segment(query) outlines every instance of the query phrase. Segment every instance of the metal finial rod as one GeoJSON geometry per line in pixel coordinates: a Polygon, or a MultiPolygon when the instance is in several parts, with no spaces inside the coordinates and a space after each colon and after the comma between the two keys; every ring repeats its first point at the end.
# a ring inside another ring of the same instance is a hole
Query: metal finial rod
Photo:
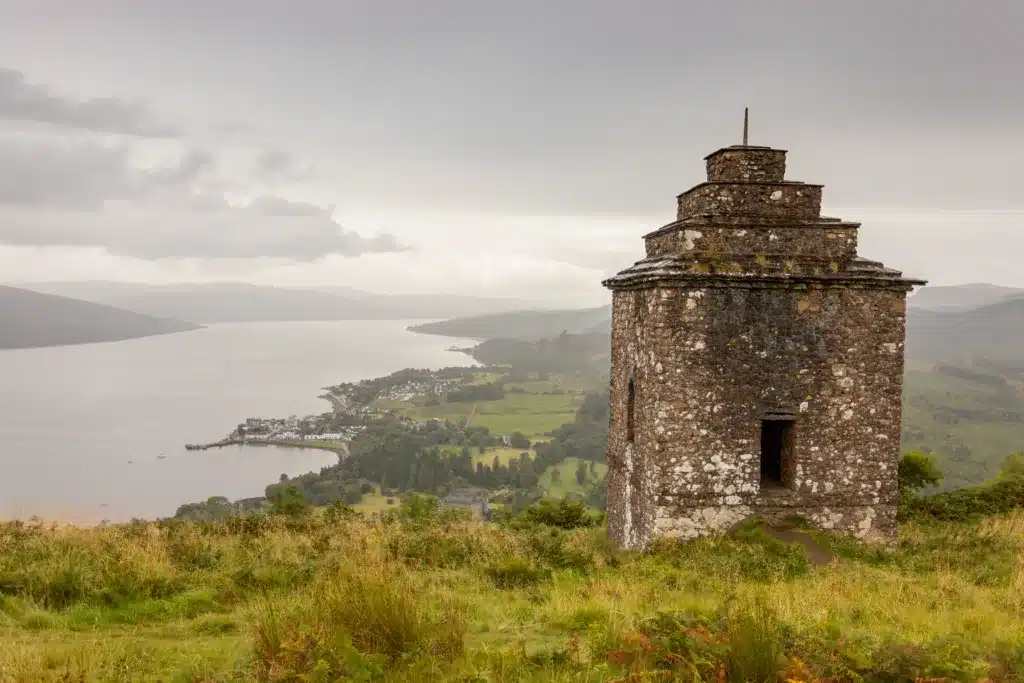
{"type": "Polygon", "coordinates": [[[743,146],[748,146],[748,108],[745,106],[744,113],[743,135],[742,142],[743,146]]]}

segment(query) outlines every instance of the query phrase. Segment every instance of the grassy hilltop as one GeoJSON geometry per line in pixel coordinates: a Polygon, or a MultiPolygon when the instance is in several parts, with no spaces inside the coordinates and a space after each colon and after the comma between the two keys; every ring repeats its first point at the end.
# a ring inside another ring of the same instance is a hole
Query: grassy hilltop
{"type": "Polygon", "coordinates": [[[249,513],[222,500],[183,506],[176,519],[83,529],[0,523],[0,683],[286,683],[343,681],[566,682],[707,681],[741,683],[836,681],[1022,681],[1024,672],[1024,454],[1000,459],[1018,450],[1023,377],[1014,358],[981,362],[937,361],[909,371],[904,446],[932,450],[950,484],[989,483],[918,498],[912,491],[940,483],[929,454],[908,455],[899,469],[904,496],[899,547],[884,551],[794,524],[787,543],[752,519],[722,538],[659,545],[643,553],[619,551],[606,538],[601,508],[606,490],[603,456],[608,421],[606,340],[600,330],[580,330],[547,339],[491,340],[473,352],[490,367],[413,371],[330,389],[334,402],[360,409],[324,415],[331,431],[363,421],[345,459],[334,467],[271,484],[249,513]],[[496,521],[474,520],[466,510],[439,510],[437,498],[466,485],[491,495],[496,521]]]}
{"type": "Polygon", "coordinates": [[[302,511],[211,523],[172,521],[90,529],[51,529],[9,523],[0,529],[0,681],[16,683],[138,681],[178,682],[391,680],[395,681],[896,680],[946,676],[959,680],[1019,680],[1024,668],[1024,512],[970,522],[907,523],[900,549],[890,552],[868,550],[848,541],[817,534],[818,541],[838,558],[834,564],[812,567],[802,546],[784,545],[749,524],[724,538],[658,548],[643,554],[618,552],[580,508],[540,508],[516,522],[494,525],[450,514],[435,517],[419,498],[383,519],[370,523],[339,506],[326,513],[302,511]]]}

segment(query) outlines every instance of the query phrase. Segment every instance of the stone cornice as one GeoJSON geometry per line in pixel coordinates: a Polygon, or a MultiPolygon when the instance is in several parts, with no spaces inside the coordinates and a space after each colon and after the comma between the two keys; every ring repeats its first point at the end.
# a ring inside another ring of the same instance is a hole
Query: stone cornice
{"type": "Polygon", "coordinates": [[[616,275],[602,281],[602,285],[612,290],[635,289],[648,289],[659,286],[684,286],[692,288],[715,287],[740,287],[755,288],[790,287],[794,285],[802,285],[832,287],[864,287],[909,290],[916,286],[925,285],[926,281],[902,276],[901,272],[886,268],[877,262],[859,259],[850,262],[837,272],[820,274],[773,272],[695,272],[693,268],[697,262],[670,257],[658,257],[640,261],[616,275]]]}
{"type": "Polygon", "coordinates": [[[710,180],[701,182],[678,194],[677,200],[701,188],[711,186],[722,186],[732,188],[741,188],[755,186],[786,186],[801,187],[813,189],[824,189],[824,184],[808,183],[800,181],[785,180],[767,181],[710,180]]]}
{"type": "Polygon", "coordinates": [[[840,227],[858,229],[862,223],[837,218],[821,216],[811,219],[787,218],[767,218],[754,214],[710,215],[692,216],[674,221],[642,236],[646,239],[688,228],[715,227],[747,229],[763,229],[767,230],[779,228],[830,229],[840,227]]]}

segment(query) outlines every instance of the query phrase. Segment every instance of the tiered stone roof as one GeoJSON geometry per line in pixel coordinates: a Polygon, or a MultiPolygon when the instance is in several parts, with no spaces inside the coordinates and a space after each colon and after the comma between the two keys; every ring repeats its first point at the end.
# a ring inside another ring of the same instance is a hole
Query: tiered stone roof
{"type": "Polygon", "coordinates": [[[744,144],[721,148],[706,157],[707,180],[677,196],[677,220],[645,236],[646,257],[602,283],[612,289],[632,289],[672,283],[714,286],[768,285],[789,282],[883,286],[908,290],[924,281],[904,278],[901,272],[857,255],[857,232],[860,224],[820,215],[823,186],[785,179],[786,150],[744,144]]]}

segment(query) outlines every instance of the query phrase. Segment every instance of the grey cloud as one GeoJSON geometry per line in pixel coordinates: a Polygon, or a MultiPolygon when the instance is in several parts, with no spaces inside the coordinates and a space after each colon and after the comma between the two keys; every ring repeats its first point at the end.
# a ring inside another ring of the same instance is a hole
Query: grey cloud
{"type": "Polygon", "coordinates": [[[253,179],[259,182],[264,182],[274,184],[299,182],[311,178],[313,174],[312,168],[307,164],[302,163],[292,154],[280,149],[265,149],[258,153],[253,165],[253,179]]]}
{"type": "Polygon", "coordinates": [[[255,166],[257,172],[263,175],[272,176],[284,174],[291,170],[294,166],[294,161],[291,155],[281,150],[264,150],[258,155],[255,166]]]}
{"type": "Polygon", "coordinates": [[[140,178],[133,173],[128,165],[127,152],[123,147],[112,147],[86,142],[55,143],[20,139],[4,139],[0,149],[0,204],[36,206],[56,206],[85,209],[96,208],[105,200],[130,198],[141,191],[140,178]]]}
{"type": "MultiPolygon", "coordinates": [[[[252,0],[188,3],[99,0],[93,4],[72,3],[58,15],[27,3],[20,25],[0,26],[0,44],[45,62],[45,50],[27,37],[34,22],[96,71],[124,56],[103,48],[125,34],[144,37],[131,53],[138,61],[135,84],[144,92],[150,67],[167,70],[152,92],[218,122],[244,115],[258,130],[317,161],[317,177],[346,204],[393,205],[397,196],[409,207],[496,213],[660,215],[671,218],[674,194],[702,180],[702,155],[739,139],[743,105],[752,107],[751,141],[790,149],[790,178],[825,183],[825,202],[840,206],[926,206],[936,208],[1020,207],[1018,159],[1024,158],[1024,137],[1017,132],[1024,115],[1024,90],[1015,86],[1024,57],[1024,13],[1019,0],[825,3],[818,0],[733,0],[721,3],[668,0],[522,0],[512,3],[482,3],[472,0],[354,0],[347,2],[252,0]],[[81,36],[80,22],[98,16],[91,34],[81,36]],[[240,31],[259,40],[236,40],[240,31]]],[[[285,158],[268,153],[249,178],[270,184],[285,158]]]]}
{"type": "Polygon", "coordinates": [[[113,98],[96,98],[81,100],[54,94],[40,85],[28,82],[23,73],[15,70],[0,68],[0,119],[42,123],[97,132],[149,137],[172,137],[181,133],[175,127],[155,121],[144,104],[113,98]]]}
{"type": "Polygon", "coordinates": [[[201,149],[188,149],[184,155],[178,165],[147,172],[146,176],[151,184],[158,185],[171,185],[175,186],[193,183],[198,180],[201,173],[216,166],[216,159],[210,151],[201,149]]]}
{"type": "Polygon", "coordinates": [[[83,209],[97,209],[106,201],[138,199],[169,189],[179,189],[195,182],[200,172],[214,162],[211,154],[202,150],[189,150],[178,164],[163,168],[145,169],[134,167],[130,162],[130,149],[123,145],[103,144],[94,141],[0,137],[0,205],[43,206],[83,209]]]}
{"type": "Polygon", "coordinates": [[[255,199],[251,205],[254,210],[268,216],[330,216],[336,207],[332,206],[324,208],[304,202],[294,201],[279,197],[271,196],[262,196],[255,199]]]}
{"type": "Polygon", "coordinates": [[[127,204],[109,207],[101,212],[72,212],[13,208],[0,211],[0,243],[21,246],[103,247],[109,253],[148,260],[229,258],[240,259],[270,258],[309,262],[333,254],[352,257],[370,253],[389,253],[409,250],[389,234],[368,237],[345,229],[325,213],[301,215],[269,215],[254,206],[230,207],[223,203],[218,209],[207,205],[202,211],[174,210],[127,204]]]}
{"type": "Polygon", "coordinates": [[[366,253],[395,252],[407,249],[390,234],[368,237],[343,228],[333,219],[333,206],[325,208],[276,196],[260,196],[247,206],[228,205],[216,182],[203,180],[202,174],[217,163],[213,155],[205,150],[189,150],[175,166],[143,170],[129,164],[129,150],[123,146],[105,146],[98,143],[0,138],[0,244],[31,246],[84,246],[105,248],[110,253],[151,260],[169,258],[277,258],[310,262],[331,253],[354,257],[366,253]]]}

